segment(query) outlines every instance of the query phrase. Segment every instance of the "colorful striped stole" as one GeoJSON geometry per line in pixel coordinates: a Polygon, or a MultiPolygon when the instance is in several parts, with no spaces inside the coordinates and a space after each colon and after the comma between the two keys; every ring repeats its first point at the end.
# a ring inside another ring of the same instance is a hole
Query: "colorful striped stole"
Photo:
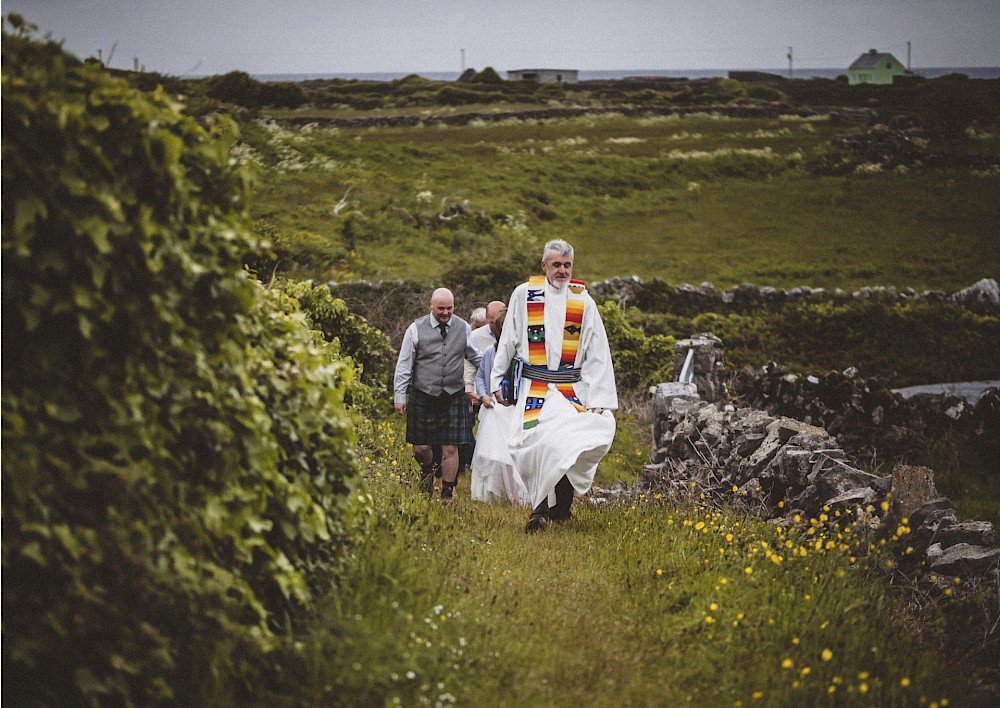
{"type": "MultiPolygon", "coordinates": [[[[545,340],[545,287],[546,279],[544,275],[536,275],[529,278],[527,294],[527,329],[529,364],[536,367],[547,367],[545,340]]],[[[584,281],[570,280],[568,292],[559,370],[564,371],[575,367],[582,327],[585,286],[584,281]]],[[[528,430],[537,426],[549,382],[532,378],[526,399],[523,417],[523,429],[528,430]]],[[[581,413],[584,409],[576,394],[572,383],[556,383],[556,387],[581,413]]]]}

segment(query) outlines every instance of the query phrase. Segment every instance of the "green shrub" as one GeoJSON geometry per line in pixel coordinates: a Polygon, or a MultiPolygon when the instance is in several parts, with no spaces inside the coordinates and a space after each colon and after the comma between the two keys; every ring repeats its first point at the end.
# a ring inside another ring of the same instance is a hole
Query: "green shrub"
{"type": "Polygon", "coordinates": [[[486,68],[468,78],[468,83],[477,84],[499,85],[504,83],[504,81],[496,71],[496,70],[491,67],[486,67],[486,68]]]}
{"type": "Polygon", "coordinates": [[[260,108],[263,104],[262,90],[264,85],[251,77],[247,73],[240,71],[235,71],[222,75],[210,77],[205,82],[207,86],[206,95],[217,100],[248,108],[260,108]]]}
{"type": "Polygon", "coordinates": [[[746,84],[746,93],[749,98],[774,102],[788,102],[788,96],[775,86],[759,83],[746,84]]]}
{"type": "Polygon", "coordinates": [[[375,413],[374,407],[380,396],[387,402],[390,382],[394,371],[396,353],[387,336],[360,316],[350,313],[345,302],[333,296],[326,285],[314,285],[305,281],[280,280],[277,287],[298,301],[309,322],[311,328],[322,333],[324,340],[334,345],[341,357],[347,357],[359,367],[359,379],[350,384],[347,391],[349,403],[355,408],[362,406],[371,414],[375,413]]]}
{"type": "Polygon", "coordinates": [[[4,697],[13,705],[246,705],[251,681],[268,663],[267,656],[334,581],[341,566],[357,474],[343,395],[352,368],[313,342],[295,301],[248,278],[240,264],[258,248],[246,226],[246,176],[228,161],[236,130],[225,117],[201,127],[162,94],[143,95],[91,64],[80,63],[55,45],[4,35],[2,44],[3,336],[2,360],[4,697]]]}
{"type": "Polygon", "coordinates": [[[553,100],[565,98],[566,93],[565,86],[561,83],[547,83],[539,86],[536,82],[532,82],[524,81],[525,94],[534,95],[541,99],[549,99],[553,100]]]}
{"type": "Polygon", "coordinates": [[[496,247],[482,248],[472,253],[459,255],[452,260],[448,269],[449,280],[447,285],[455,293],[456,301],[463,306],[474,304],[483,305],[493,300],[507,301],[514,288],[526,281],[530,275],[540,269],[536,248],[525,248],[519,243],[512,243],[498,238],[496,247]]]}
{"type": "MultiPolygon", "coordinates": [[[[501,92],[491,91],[473,90],[451,85],[445,85],[438,90],[435,95],[436,102],[443,105],[461,105],[500,102],[507,100],[501,92]]],[[[468,83],[463,87],[469,87],[473,85],[468,83]]],[[[489,83],[484,86],[492,87],[489,83]]]]}
{"type": "Polygon", "coordinates": [[[1000,319],[996,315],[978,314],[952,303],[917,302],[904,304],[855,299],[838,302],[790,302],[759,306],[747,311],[734,311],[721,305],[703,306],[674,297],[669,300],[673,307],[662,307],[668,301],[662,292],[647,302],[660,301],[659,312],[628,311],[628,322],[649,332],[686,337],[696,332],[711,331],[723,340],[727,358],[734,371],[746,366],[757,368],[771,360],[800,373],[858,366],[866,378],[882,377],[894,388],[934,382],[995,379],[1000,371],[1000,352],[994,344],[1000,337],[1000,319]]]}
{"type": "Polygon", "coordinates": [[[295,108],[304,104],[307,99],[305,92],[300,84],[293,82],[287,81],[283,82],[265,82],[260,85],[259,96],[261,104],[265,106],[295,108]]]}
{"type": "Polygon", "coordinates": [[[742,83],[733,79],[714,77],[708,80],[708,94],[717,97],[723,97],[729,100],[735,100],[747,97],[747,90],[742,83]]]}
{"type": "Polygon", "coordinates": [[[620,394],[673,379],[674,337],[658,334],[648,335],[642,330],[629,323],[617,303],[610,300],[598,306],[607,332],[614,364],[616,382],[620,394]]]}

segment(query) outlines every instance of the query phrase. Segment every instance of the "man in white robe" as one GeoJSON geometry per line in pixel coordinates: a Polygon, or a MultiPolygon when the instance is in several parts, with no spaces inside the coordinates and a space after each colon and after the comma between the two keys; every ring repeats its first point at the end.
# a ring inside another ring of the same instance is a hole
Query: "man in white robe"
{"type": "Polygon", "coordinates": [[[529,533],[544,529],[549,521],[569,520],[573,498],[590,490],[598,464],[610,448],[616,431],[613,413],[618,404],[613,365],[606,332],[596,304],[579,281],[572,281],[573,249],[566,241],[556,240],[546,243],[541,264],[544,275],[515,288],[508,304],[507,321],[497,347],[490,385],[499,403],[516,405],[521,414],[514,417],[517,427],[511,431],[511,456],[531,498],[532,511],[525,529],[529,533]],[[515,357],[524,365],[516,402],[504,400],[500,384],[515,357]]]}

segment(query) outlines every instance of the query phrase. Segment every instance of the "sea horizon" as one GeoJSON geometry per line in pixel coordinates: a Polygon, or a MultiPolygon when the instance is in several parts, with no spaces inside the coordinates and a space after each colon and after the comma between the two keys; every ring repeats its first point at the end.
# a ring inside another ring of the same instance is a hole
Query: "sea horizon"
{"type": "MultiPolygon", "coordinates": [[[[788,79],[790,73],[787,67],[783,69],[770,68],[754,69],[658,69],[578,70],[579,81],[624,79],[630,77],[664,77],[682,79],[727,78],[731,72],[744,72],[751,71],[777,75],[788,79]]],[[[429,80],[444,81],[456,81],[462,72],[454,71],[409,71],[405,72],[327,72],[305,73],[261,73],[251,74],[255,79],[266,82],[286,81],[297,82],[318,79],[339,79],[369,81],[390,81],[413,75],[417,75],[429,80]]],[[[1000,67],[916,67],[911,69],[912,73],[929,79],[951,74],[963,74],[973,79],[991,79],[1000,78],[1000,67]]],[[[790,77],[797,80],[820,79],[835,79],[839,76],[847,74],[847,68],[805,68],[794,68],[790,77]]],[[[507,71],[497,71],[504,78],[507,71]]]]}

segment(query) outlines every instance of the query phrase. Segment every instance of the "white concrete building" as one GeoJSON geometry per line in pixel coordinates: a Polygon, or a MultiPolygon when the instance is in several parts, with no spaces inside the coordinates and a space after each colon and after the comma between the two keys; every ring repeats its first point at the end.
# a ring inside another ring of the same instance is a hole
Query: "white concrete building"
{"type": "Polygon", "coordinates": [[[541,83],[576,83],[578,80],[578,70],[552,69],[521,69],[507,71],[507,76],[508,80],[522,80],[524,79],[535,80],[541,83]]]}

